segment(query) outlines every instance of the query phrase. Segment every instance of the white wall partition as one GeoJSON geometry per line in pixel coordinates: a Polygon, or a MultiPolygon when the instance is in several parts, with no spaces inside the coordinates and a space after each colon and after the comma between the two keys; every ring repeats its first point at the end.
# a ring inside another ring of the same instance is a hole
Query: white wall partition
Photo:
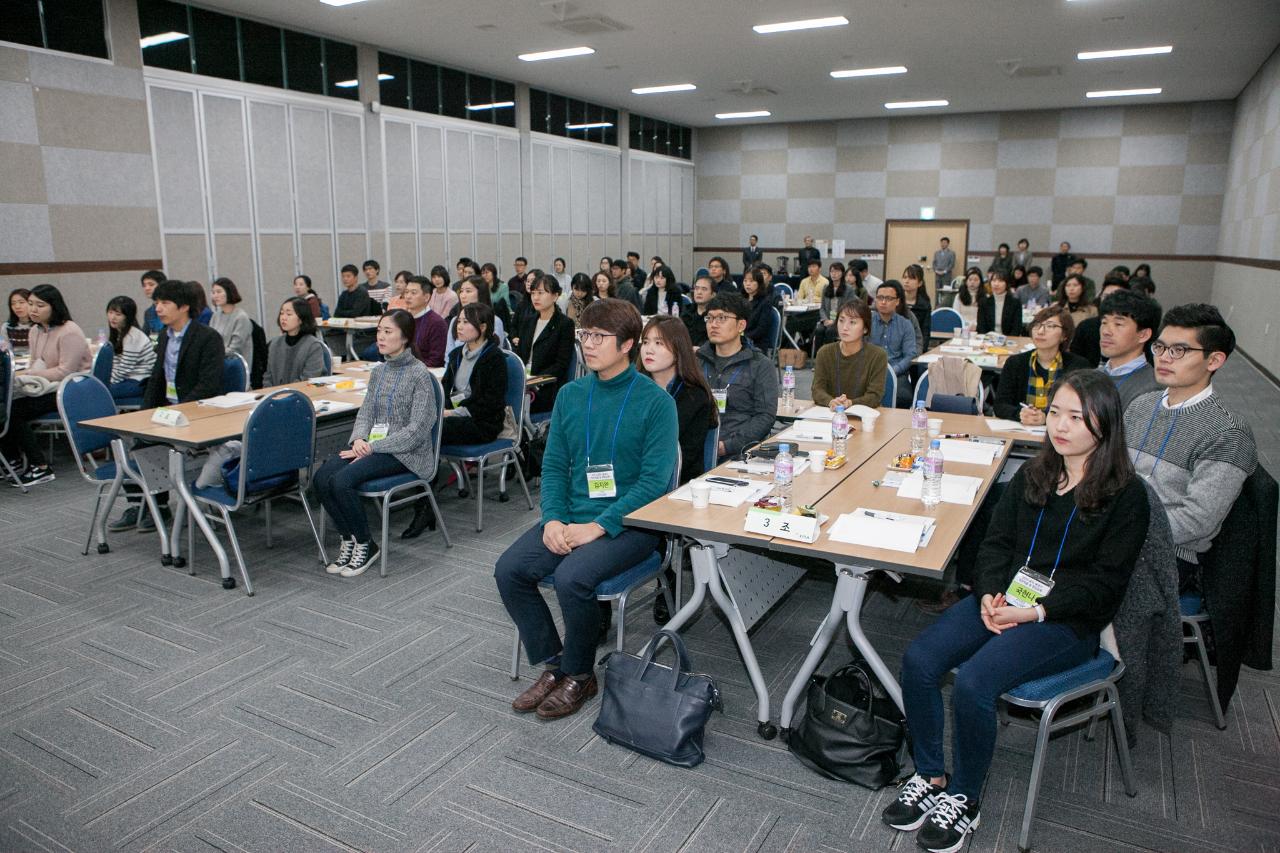
{"type": "Polygon", "coordinates": [[[569,271],[593,273],[601,256],[613,256],[628,248],[621,245],[620,211],[621,181],[619,150],[601,145],[533,133],[530,148],[531,201],[533,245],[527,254],[531,263],[549,270],[555,257],[564,257],[569,271]]]}
{"type": "Polygon", "coordinates": [[[692,256],[694,225],[694,166],[687,161],[632,150],[629,156],[628,178],[629,182],[628,247],[640,252],[645,264],[652,255],[659,255],[673,268],[680,280],[688,282],[693,273],[692,256]]]}

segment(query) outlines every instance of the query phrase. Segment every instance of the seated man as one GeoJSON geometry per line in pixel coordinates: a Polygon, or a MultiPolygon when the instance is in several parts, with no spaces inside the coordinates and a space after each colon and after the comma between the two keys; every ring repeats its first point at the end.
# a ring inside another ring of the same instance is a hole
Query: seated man
{"type": "Polygon", "coordinates": [[[821,274],[821,260],[817,258],[810,258],[807,269],[807,276],[800,281],[797,294],[797,303],[802,304],[813,304],[819,302],[824,290],[831,281],[821,274]]]}
{"type": "Polygon", "coordinates": [[[1160,324],[1161,310],[1159,304],[1148,296],[1123,289],[1119,289],[1103,298],[1100,309],[1100,341],[1101,353],[1106,359],[1098,369],[1112,378],[1120,394],[1124,409],[1136,397],[1159,388],[1154,371],[1148,360],[1148,347],[1160,324]]]}
{"type": "Polygon", "coordinates": [[[504,605],[517,626],[530,662],[546,669],[511,705],[518,712],[534,712],[548,720],[574,714],[598,691],[593,662],[602,622],[594,591],[598,584],[634,566],[654,551],[660,538],[646,531],[622,527],[622,517],[665,494],[675,469],[678,427],[674,400],[665,390],[633,369],[642,328],[640,315],[629,302],[607,297],[584,308],[577,334],[590,374],[567,385],[557,394],[542,467],[541,522],[524,533],[496,562],[495,579],[504,605]],[[565,626],[563,643],[538,586],[540,580],[552,574],[565,626]]]}
{"type": "Polygon", "coordinates": [[[414,332],[413,343],[418,358],[429,368],[443,367],[446,341],[448,336],[447,324],[443,317],[429,307],[431,286],[428,278],[421,276],[412,276],[401,294],[414,321],[414,332]]]}
{"type": "Polygon", "coordinates": [[[707,305],[706,315],[707,342],[697,349],[698,360],[712,390],[721,420],[718,454],[720,458],[737,455],[745,448],[765,440],[776,418],[778,401],[778,381],[776,369],[770,359],[750,346],[743,336],[750,317],[750,308],[745,299],[735,293],[718,293],[707,305]]]}
{"type": "MultiPolygon", "coordinates": [[[[1071,352],[1081,356],[1091,365],[1100,365],[1104,358],[1100,349],[1101,319],[1096,313],[1092,316],[1085,316],[1077,320],[1076,331],[1071,343],[1071,352]]],[[[1127,289],[1126,283],[1118,277],[1114,277],[1104,282],[1101,292],[1101,299],[1105,299],[1113,293],[1127,289]]]]}
{"type": "Polygon", "coordinates": [[[912,395],[912,387],[909,377],[911,363],[918,353],[915,328],[908,317],[904,304],[904,294],[900,283],[895,280],[879,284],[875,291],[874,311],[871,316],[870,341],[888,353],[889,367],[897,378],[897,406],[908,406],[912,395]]]}
{"type": "Polygon", "coordinates": [[[1207,551],[1257,462],[1255,442],[1248,424],[1225,406],[1211,382],[1234,349],[1235,335],[1213,305],[1186,304],[1169,310],[1153,346],[1156,382],[1163,390],[1151,391],[1132,400],[1125,412],[1126,441],[1136,472],[1154,487],[1168,514],[1179,567],[1180,592],[1196,589],[1199,558],[1207,551]]]}
{"type": "MultiPolygon", "coordinates": [[[[358,281],[359,270],[352,263],[342,266],[341,277],[343,291],[339,296],[332,317],[337,318],[351,318],[371,316],[377,316],[382,313],[380,305],[370,298],[367,288],[358,281]]],[[[346,357],[346,331],[340,330],[326,330],[324,337],[331,350],[340,356],[346,357]]],[[[361,330],[353,335],[352,347],[356,353],[361,353],[373,343],[373,334],[361,330]]]]}
{"type": "Polygon", "coordinates": [[[681,318],[689,332],[691,340],[694,346],[699,346],[705,342],[707,338],[705,315],[707,307],[715,292],[713,283],[709,275],[703,275],[696,279],[692,288],[691,303],[682,310],[681,318]]]}

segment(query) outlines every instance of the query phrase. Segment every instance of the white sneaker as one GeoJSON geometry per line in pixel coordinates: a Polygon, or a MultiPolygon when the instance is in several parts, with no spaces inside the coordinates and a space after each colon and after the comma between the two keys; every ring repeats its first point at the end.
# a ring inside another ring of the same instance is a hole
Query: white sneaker
{"type": "Polygon", "coordinates": [[[379,554],[378,548],[371,542],[369,543],[356,543],[348,563],[340,572],[341,576],[349,578],[359,576],[371,565],[375,562],[379,554]]]}
{"type": "Polygon", "coordinates": [[[335,560],[327,565],[325,571],[330,574],[339,574],[348,564],[352,555],[356,542],[354,538],[348,539],[343,538],[341,542],[340,552],[335,560]]]}

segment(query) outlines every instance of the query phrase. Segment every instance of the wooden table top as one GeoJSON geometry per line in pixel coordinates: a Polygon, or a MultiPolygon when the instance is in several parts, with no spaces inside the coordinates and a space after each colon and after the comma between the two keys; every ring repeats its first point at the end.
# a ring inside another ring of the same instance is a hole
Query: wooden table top
{"type": "MultiPolygon", "coordinates": [[[[1009,337],[1005,346],[996,348],[1007,352],[997,352],[995,365],[980,365],[986,370],[1001,371],[1009,356],[1022,352],[1033,344],[1030,337],[1009,337]]],[[[912,360],[914,364],[927,364],[939,357],[971,358],[979,354],[976,349],[973,353],[945,352],[941,347],[952,345],[949,337],[912,360]]],[[[993,348],[988,346],[983,348],[988,351],[993,348]]]]}
{"type": "Polygon", "coordinates": [[[356,318],[335,318],[317,321],[318,326],[325,329],[342,330],[346,329],[367,330],[375,329],[381,317],[358,317],[356,318]]]}

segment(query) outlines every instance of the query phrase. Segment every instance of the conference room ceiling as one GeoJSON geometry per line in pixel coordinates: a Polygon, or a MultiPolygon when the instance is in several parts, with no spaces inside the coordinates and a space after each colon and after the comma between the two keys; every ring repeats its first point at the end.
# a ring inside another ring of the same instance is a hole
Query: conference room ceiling
{"type": "Polygon", "coordinates": [[[764,109],[773,113],[765,122],[886,116],[885,102],[945,98],[950,107],[899,113],[958,113],[1235,98],[1280,42],[1280,0],[780,0],[768,3],[733,0],[374,0],[336,7],[313,0],[216,0],[203,5],[502,78],[692,126],[718,125],[715,113],[764,109]],[[849,26],[765,35],[754,33],[752,25],[839,15],[849,18],[849,26]],[[1080,51],[1172,44],[1170,55],[1084,61],[1075,58],[1080,51]],[[532,63],[518,60],[518,54],[580,45],[594,47],[594,55],[532,63]],[[833,80],[832,70],[906,65],[908,74],[833,80]],[[1086,91],[1162,87],[1159,96],[1089,100],[1086,91]],[[697,84],[697,91],[652,95],[632,95],[632,88],[686,82],[697,84]]]}

